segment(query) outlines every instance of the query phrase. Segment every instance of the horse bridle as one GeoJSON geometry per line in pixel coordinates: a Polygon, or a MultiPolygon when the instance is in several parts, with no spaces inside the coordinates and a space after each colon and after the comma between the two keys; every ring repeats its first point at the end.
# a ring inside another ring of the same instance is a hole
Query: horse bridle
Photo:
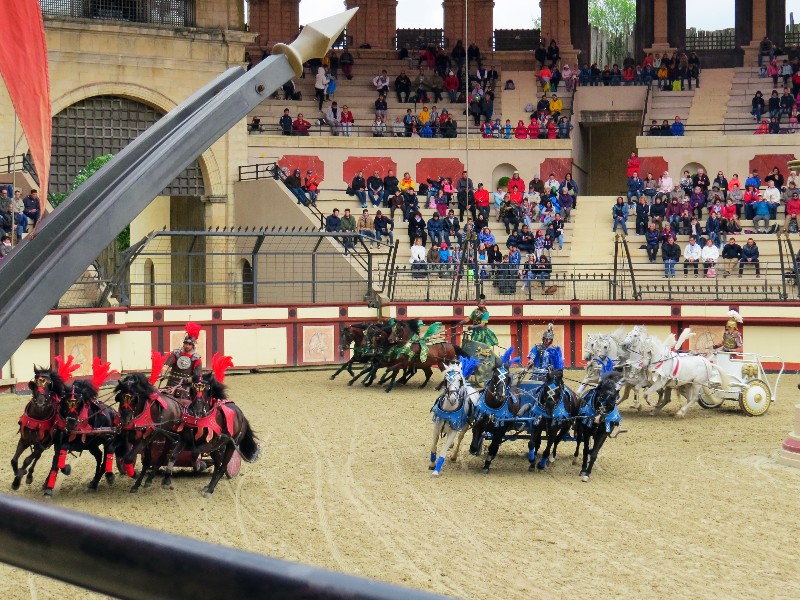
{"type": "Polygon", "coordinates": [[[37,408],[44,409],[51,400],[50,394],[52,393],[52,381],[50,378],[43,375],[37,375],[30,383],[32,387],[35,387],[35,392],[32,396],[32,399],[37,408]]]}

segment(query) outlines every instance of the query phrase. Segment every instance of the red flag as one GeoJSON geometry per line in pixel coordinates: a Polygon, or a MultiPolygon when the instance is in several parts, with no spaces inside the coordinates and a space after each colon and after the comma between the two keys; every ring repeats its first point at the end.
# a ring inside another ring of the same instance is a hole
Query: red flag
{"type": "Polygon", "coordinates": [[[13,42],[4,44],[0,56],[0,71],[16,113],[26,137],[38,177],[43,207],[46,202],[51,153],[51,110],[47,50],[42,16],[38,0],[16,0],[11,1],[0,1],[0,23],[13,24],[14,31],[13,42]]]}

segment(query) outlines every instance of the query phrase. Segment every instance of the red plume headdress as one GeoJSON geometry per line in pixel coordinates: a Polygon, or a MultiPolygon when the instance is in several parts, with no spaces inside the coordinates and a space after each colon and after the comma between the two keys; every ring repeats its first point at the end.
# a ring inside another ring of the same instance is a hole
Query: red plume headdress
{"type": "Polygon", "coordinates": [[[162,354],[157,351],[152,351],[151,354],[152,368],[149,380],[150,384],[153,385],[158,381],[161,372],[166,361],[170,354],[169,352],[162,354]]]}
{"type": "Polygon", "coordinates": [[[196,344],[199,337],[201,331],[201,327],[198,323],[192,322],[188,322],[185,326],[185,330],[187,335],[184,340],[184,344],[188,339],[192,344],[196,344]]]}
{"type": "Polygon", "coordinates": [[[54,360],[57,365],[57,371],[62,380],[65,382],[72,377],[72,373],[79,369],[82,365],[74,363],[74,357],[70,355],[64,360],[58,356],[54,357],[54,360]]]}
{"type": "Polygon", "coordinates": [[[119,374],[117,370],[112,370],[110,362],[104,361],[100,357],[95,357],[93,361],[92,368],[93,375],[90,381],[90,385],[97,391],[111,374],[119,374]]]}
{"type": "Polygon", "coordinates": [[[219,353],[215,353],[212,358],[212,370],[216,379],[219,383],[223,383],[224,381],[226,370],[234,366],[233,362],[231,357],[222,355],[219,353]]]}

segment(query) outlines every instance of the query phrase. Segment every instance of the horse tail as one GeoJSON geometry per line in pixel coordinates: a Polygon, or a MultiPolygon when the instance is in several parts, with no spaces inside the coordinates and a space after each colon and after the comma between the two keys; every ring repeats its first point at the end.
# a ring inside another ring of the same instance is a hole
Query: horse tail
{"type": "Polygon", "coordinates": [[[455,352],[457,356],[467,358],[471,356],[465,352],[459,345],[453,344],[453,347],[455,352]]]}
{"type": "Polygon", "coordinates": [[[722,389],[727,391],[730,387],[729,376],[727,372],[718,365],[709,361],[712,368],[720,375],[721,385],[722,389]]]}
{"type": "Polygon", "coordinates": [[[258,439],[255,435],[247,419],[243,417],[244,421],[244,431],[243,436],[238,446],[238,450],[243,459],[249,463],[255,462],[258,458],[261,452],[261,448],[258,439]]]}

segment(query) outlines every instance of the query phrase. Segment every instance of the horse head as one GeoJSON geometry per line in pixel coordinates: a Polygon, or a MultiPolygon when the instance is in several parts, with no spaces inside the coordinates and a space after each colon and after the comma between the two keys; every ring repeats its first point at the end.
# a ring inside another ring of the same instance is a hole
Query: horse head
{"type": "Polygon", "coordinates": [[[621,384],[623,376],[620,372],[613,371],[604,375],[597,386],[592,397],[592,409],[598,414],[608,414],[616,407],[619,395],[619,388],[621,384]]]}
{"type": "Polygon", "coordinates": [[[227,400],[227,388],[217,380],[212,372],[203,373],[202,377],[193,377],[190,389],[190,402],[189,411],[195,416],[200,417],[205,416],[210,413],[216,403],[221,400],[227,400]]]}
{"type": "Polygon", "coordinates": [[[563,371],[550,368],[545,374],[538,401],[539,405],[543,408],[548,415],[552,415],[558,406],[562,399],[564,391],[563,371]]]}
{"type": "Polygon", "coordinates": [[[646,330],[644,326],[636,325],[623,339],[621,345],[624,350],[635,350],[640,347],[643,341],[646,337],[646,330]]]}
{"type": "Polygon", "coordinates": [[[32,393],[32,401],[37,411],[42,412],[50,406],[56,396],[60,397],[64,392],[64,385],[63,381],[56,371],[49,368],[43,368],[34,366],[34,376],[29,383],[29,387],[32,393]]]}
{"type": "Polygon", "coordinates": [[[350,347],[355,342],[357,346],[362,344],[364,339],[365,333],[369,326],[365,324],[360,324],[356,325],[344,325],[342,328],[340,338],[340,349],[344,350],[350,347]]]}
{"type": "Polygon", "coordinates": [[[121,425],[126,425],[132,421],[136,415],[140,413],[144,408],[147,399],[152,393],[156,392],[155,388],[150,384],[146,376],[140,373],[133,373],[120,378],[115,389],[115,401],[119,403],[120,409],[119,413],[121,425]]]}
{"type": "Polygon", "coordinates": [[[97,392],[88,381],[80,380],[75,382],[70,386],[66,386],[65,391],[65,395],[61,400],[59,410],[60,415],[64,421],[66,431],[72,431],[79,423],[80,416],[85,406],[97,398],[97,392]]]}
{"type": "Polygon", "coordinates": [[[584,345],[584,349],[583,358],[584,361],[589,361],[595,357],[595,346],[598,340],[598,334],[589,334],[584,345]]]}

